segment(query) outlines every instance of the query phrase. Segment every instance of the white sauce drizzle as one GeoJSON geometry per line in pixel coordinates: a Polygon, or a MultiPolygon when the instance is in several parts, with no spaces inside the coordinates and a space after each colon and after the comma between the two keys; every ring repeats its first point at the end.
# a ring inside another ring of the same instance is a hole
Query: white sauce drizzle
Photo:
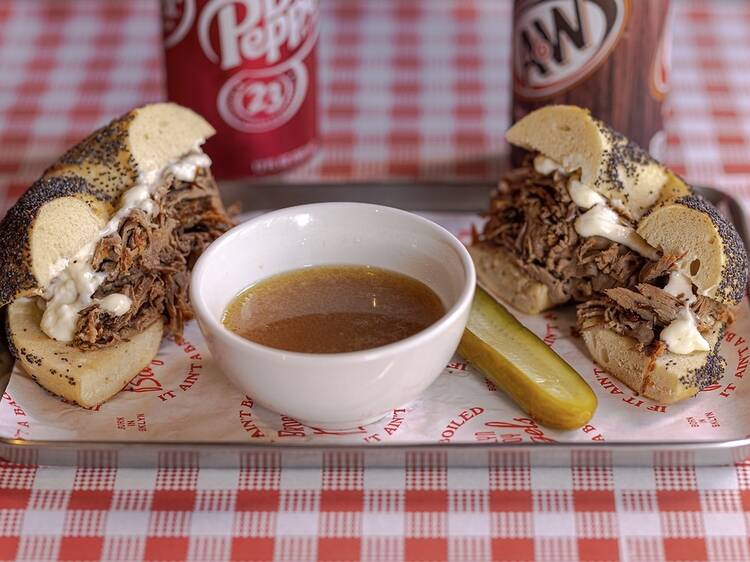
{"type": "Polygon", "coordinates": [[[545,176],[550,175],[556,171],[564,172],[564,171],[561,165],[555,161],[540,154],[535,156],[533,160],[533,165],[536,172],[545,176]]]}
{"type": "Polygon", "coordinates": [[[691,280],[685,275],[678,271],[672,271],[667,284],[664,288],[665,291],[671,295],[677,297],[682,297],[689,304],[691,304],[697,299],[693,293],[691,280]]]}
{"type": "Polygon", "coordinates": [[[597,204],[606,205],[606,199],[601,195],[575,178],[571,178],[568,182],[567,187],[571,198],[576,205],[583,209],[589,209],[597,204]]]}
{"type": "MultiPolygon", "coordinates": [[[[619,215],[608,206],[608,202],[606,198],[575,178],[570,178],[567,184],[569,194],[574,203],[580,208],[588,211],[577,219],[574,226],[579,235],[584,237],[595,236],[601,236],[613,241],[620,243],[646,257],[653,260],[658,259],[658,251],[651,246],[631,227],[621,223],[619,215]]],[[[550,175],[557,171],[563,174],[571,174],[572,170],[545,156],[539,154],[533,158],[534,170],[543,175],[550,175]]],[[[620,206],[624,209],[621,200],[610,201],[615,207],[620,206]]]]}
{"type": "Polygon", "coordinates": [[[101,298],[98,302],[102,309],[115,316],[120,316],[128,312],[132,304],[132,300],[128,296],[121,293],[113,293],[101,298]]]}
{"type": "Polygon", "coordinates": [[[710,345],[698,330],[695,317],[688,304],[684,307],[675,320],[662,330],[660,339],[666,343],[668,349],[673,353],[683,355],[689,354],[695,351],[710,351],[710,345]]]}
{"type": "Polygon", "coordinates": [[[103,273],[94,271],[91,263],[96,246],[99,240],[116,232],[127,215],[134,209],[140,209],[150,215],[156,210],[152,195],[162,176],[168,172],[172,173],[178,179],[185,181],[194,181],[198,168],[208,168],[211,163],[210,158],[197,145],[194,151],[161,170],[153,170],[139,175],[138,182],[122,195],[119,209],[102,229],[95,241],[86,245],[71,260],[64,259],[54,265],[51,270],[53,277],[43,296],[44,311],[41,322],[42,331],[55,340],[66,342],[72,341],[80,312],[92,304],[97,303],[110,314],[120,316],[128,312],[132,304],[131,298],[121,293],[113,293],[99,300],[93,299],[93,294],[104,281],[107,276],[103,273]]]}
{"type": "Polygon", "coordinates": [[[660,339],[665,342],[669,351],[682,355],[689,354],[695,351],[710,351],[710,346],[706,339],[698,331],[696,317],[689,306],[696,300],[690,279],[679,271],[672,271],[670,275],[670,279],[664,290],[671,295],[685,298],[685,306],[679,313],[676,319],[663,329],[660,335],[660,339]]]}
{"type": "Polygon", "coordinates": [[[604,204],[596,204],[585,213],[578,217],[574,224],[575,229],[582,237],[600,236],[621,244],[652,260],[656,260],[659,258],[657,250],[649,245],[632,227],[621,224],[619,215],[604,204]]]}

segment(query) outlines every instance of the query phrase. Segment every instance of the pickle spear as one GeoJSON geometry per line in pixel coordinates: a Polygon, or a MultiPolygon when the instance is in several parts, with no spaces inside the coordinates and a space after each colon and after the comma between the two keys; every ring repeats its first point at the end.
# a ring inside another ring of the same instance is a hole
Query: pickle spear
{"type": "Polygon", "coordinates": [[[582,426],[590,420],[597,406],[597,399],[591,388],[574,369],[481,288],[477,287],[469,320],[457,352],[506,393],[531,417],[545,426],[562,429],[574,429],[582,426]]]}

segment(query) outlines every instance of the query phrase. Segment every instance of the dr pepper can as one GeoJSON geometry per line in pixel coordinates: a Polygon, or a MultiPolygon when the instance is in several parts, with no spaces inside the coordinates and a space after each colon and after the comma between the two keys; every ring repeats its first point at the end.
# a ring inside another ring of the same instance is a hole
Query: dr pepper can
{"type": "Polygon", "coordinates": [[[201,113],[214,127],[218,133],[206,143],[205,149],[212,159],[214,174],[220,179],[265,175],[279,172],[299,164],[314,153],[318,145],[316,82],[316,46],[319,33],[318,0],[162,0],[162,15],[168,99],[201,113]]]}

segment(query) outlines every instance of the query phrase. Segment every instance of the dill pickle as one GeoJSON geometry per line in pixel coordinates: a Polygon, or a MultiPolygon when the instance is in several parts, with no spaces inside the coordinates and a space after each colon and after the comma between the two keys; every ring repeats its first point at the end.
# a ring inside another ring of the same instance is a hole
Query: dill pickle
{"type": "Polygon", "coordinates": [[[540,339],[525,327],[499,303],[477,286],[469,320],[457,352],[513,399],[531,417],[545,426],[562,429],[574,429],[582,426],[592,418],[597,406],[597,399],[591,388],[575,370],[540,339]]]}

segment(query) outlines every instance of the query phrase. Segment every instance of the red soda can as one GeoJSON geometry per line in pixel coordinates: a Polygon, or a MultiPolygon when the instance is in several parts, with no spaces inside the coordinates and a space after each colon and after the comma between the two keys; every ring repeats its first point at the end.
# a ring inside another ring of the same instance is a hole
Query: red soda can
{"type": "Polygon", "coordinates": [[[297,165],[313,154],[318,146],[316,79],[316,46],[319,33],[318,16],[318,0],[162,0],[162,14],[168,99],[199,112],[218,132],[206,144],[205,149],[213,161],[212,170],[217,178],[224,179],[273,174],[297,165]]]}

